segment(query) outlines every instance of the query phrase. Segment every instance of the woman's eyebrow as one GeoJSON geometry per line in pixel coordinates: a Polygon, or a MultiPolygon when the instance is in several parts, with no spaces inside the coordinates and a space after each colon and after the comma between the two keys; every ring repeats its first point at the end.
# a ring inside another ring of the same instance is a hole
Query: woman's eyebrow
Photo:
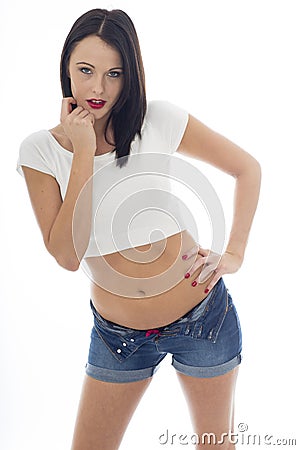
{"type": "MultiPolygon", "coordinates": [[[[95,69],[95,66],[89,63],[82,61],[78,62],[77,61],[76,65],[81,65],[81,64],[90,66],[91,67],[94,69],[95,69]]],[[[123,67],[114,67],[109,69],[110,71],[118,69],[121,70],[123,70],[123,67]]]]}
{"type": "Polygon", "coordinates": [[[87,65],[88,65],[93,68],[94,68],[96,67],[91,64],[83,61],[79,62],[77,62],[76,65],[82,64],[87,65]]]}

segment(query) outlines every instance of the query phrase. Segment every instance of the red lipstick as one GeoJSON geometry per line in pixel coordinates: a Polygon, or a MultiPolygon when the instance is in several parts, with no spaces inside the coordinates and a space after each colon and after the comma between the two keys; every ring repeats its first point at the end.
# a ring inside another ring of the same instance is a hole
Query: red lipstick
{"type": "Polygon", "coordinates": [[[106,103],[107,102],[101,99],[97,99],[91,98],[93,99],[88,99],[87,102],[91,108],[96,109],[100,109],[104,107],[106,103]]]}

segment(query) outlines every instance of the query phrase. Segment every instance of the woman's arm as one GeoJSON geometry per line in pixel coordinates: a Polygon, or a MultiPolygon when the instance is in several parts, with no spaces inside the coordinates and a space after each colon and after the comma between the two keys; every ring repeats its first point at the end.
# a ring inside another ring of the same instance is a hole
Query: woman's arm
{"type": "Polygon", "coordinates": [[[258,161],[245,151],[224,137],[213,131],[192,116],[189,117],[188,123],[183,138],[177,151],[184,155],[204,161],[231,175],[236,179],[233,220],[229,239],[226,250],[219,263],[217,272],[219,276],[212,280],[211,286],[225,273],[231,273],[236,271],[242,263],[250,230],[258,202],[261,179],[261,169],[258,161]]]}
{"type": "Polygon", "coordinates": [[[92,182],[87,183],[93,173],[94,156],[96,149],[96,141],[93,126],[93,117],[81,108],[77,108],[71,113],[70,107],[71,99],[64,99],[62,110],[62,122],[66,133],[73,143],[73,156],[68,185],[64,201],[62,201],[58,184],[54,177],[34,169],[23,166],[26,183],[33,208],[42,233],[45,245],[50,254],[52,254],[60,265],[68,270],[74,271],[78,269],[82,258],[88,245],[90,235],[91,223],[92,193],[92,182]],[[76,235],[81,237],[74,244],[73,231],[74,226],[77,226],[76,235]],[[74,211],[76,207],[76,214],[74,222],[74,211]]]}
{"type": "MultiPolygon", "coordinates": [[[[68,185],[68,189],[64,201],[62,201],[59,186],[55,178],[49,175],[28,167],[22,166],[32,206],[38,223],[42,233],[45,246],[49,252],[61,266],[68,270],[73,271],[77,270],[84,252],[80,252],[76,245],[76,250],[75,249],[72,234],[72,219],[76,200],[85,182],[92,173],[91,165],[85,160],[83,165],[79,159],[74,156],[68,185]]],[[[86,241],[86,247],[88,244],[90,229],[89,221],[87,220],[82,235],[82,243],[86,241]]],[[[90,205],[87,197],[85,218],[90,217],[90,205]]],[[[82,245],[80,250],[85,250],[82,245]]]]}

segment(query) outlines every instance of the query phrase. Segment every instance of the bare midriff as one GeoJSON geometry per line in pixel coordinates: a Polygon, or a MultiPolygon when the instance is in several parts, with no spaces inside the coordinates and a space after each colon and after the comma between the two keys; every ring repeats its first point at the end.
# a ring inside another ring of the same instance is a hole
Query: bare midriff
{"type": "Polygon", "coordinates": [[[189,232],[185,230],[160,241],[102,256],[86,258],[91,280],[91,298],[96,309],[105,319],[127,327],[144,330],[164,326],[178,319],[204,299],[208,294],[204,292],[213,274],[204,282],[194,287],[190,284],[201,274],[201,267],[187,279],[185,275],[196,260],[197,253],[187,260],[182,259],[183,255],[197,244],[189,232]]]}

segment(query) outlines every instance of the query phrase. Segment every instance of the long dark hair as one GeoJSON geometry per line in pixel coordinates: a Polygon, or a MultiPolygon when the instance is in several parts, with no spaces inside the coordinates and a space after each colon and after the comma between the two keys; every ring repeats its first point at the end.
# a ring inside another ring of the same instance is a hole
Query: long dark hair
{"type": "Polygon", "coordinates": [[[107,136],[108,125],[111,123],[114,134],[116,153],[117,166],[121,167],[127,162],[131,143],[137,134],[141,139],[141,130],[147,106],[146,102],[145,81],[144,69],[141,54],[139,43],[136,31],[132,21],[124,11],[117,9],[109,11],[105,9],[92,9],[78,18],[73,25],[65,41],[61,56],[60,71],[60,75],[62,91],[64,97],[68,97],[72,96],[70,79],[68,69],[70,56],[76,45],[84,38],[91,35],[96,35],[120,53],[122,59],[124,83],[120,96],[116,103],[113,107],[106,125],[105,132],[105,138],[108,143],[107,136]]]}

